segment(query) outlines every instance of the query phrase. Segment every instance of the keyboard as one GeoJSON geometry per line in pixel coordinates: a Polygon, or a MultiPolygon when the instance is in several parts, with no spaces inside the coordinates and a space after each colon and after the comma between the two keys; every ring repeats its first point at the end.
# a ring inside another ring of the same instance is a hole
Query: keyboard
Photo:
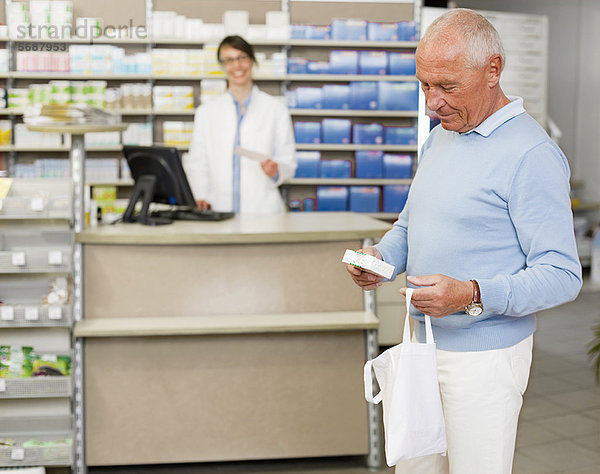
{"type": "Polygon", "coordinates": [[[189,209],[191,210],[165,210],[155,211],[151,213],[151,217],[160,217],[174,220],[197,221],[220,221],[232,218],[235,214],[232,212],[223,212],[208,210],[189,209]]]}

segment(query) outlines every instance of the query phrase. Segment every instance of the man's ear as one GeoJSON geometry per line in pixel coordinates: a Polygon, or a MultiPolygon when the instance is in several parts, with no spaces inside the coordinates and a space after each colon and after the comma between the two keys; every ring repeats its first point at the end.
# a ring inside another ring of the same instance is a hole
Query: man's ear
{"type": "Polygon", "coordinates": [[[495,86],[499,83],[501,72],[502,72],[503,62],[502,58],[500,54],[496,54],[489,59],[488,66],[488,84],[491,88],[495,86]]]}

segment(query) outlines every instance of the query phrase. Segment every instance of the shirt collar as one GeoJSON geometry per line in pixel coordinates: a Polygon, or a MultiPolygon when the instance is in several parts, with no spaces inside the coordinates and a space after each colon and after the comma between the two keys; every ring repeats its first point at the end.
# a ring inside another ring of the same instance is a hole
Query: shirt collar
{"type": "MultiPolygon", "coordinates": [[[[253,86],[248,96],[244,102],[243,104],[245,109],[246,111],[250,102],[254,92],[257,87],[258,86],[254,85],[253,86]]],[[[238,102],[236,100],[231,93],[229,89],[227,89],[227,92],[231,98],[233,102],[236,107],[236,110],[239,110],[241,104],[238,102]]]]}
{"type": "Polygon", "coordinates": [[[520,97],[513,96],[515,97],[508,97],[510,102],[487,118],[480,124],[471,130],[465,133],[465,135],[470,133],[475,132],[484,137],[487,137],[504,123],[526,111],[523,106],[523,99],[520,97]]]}

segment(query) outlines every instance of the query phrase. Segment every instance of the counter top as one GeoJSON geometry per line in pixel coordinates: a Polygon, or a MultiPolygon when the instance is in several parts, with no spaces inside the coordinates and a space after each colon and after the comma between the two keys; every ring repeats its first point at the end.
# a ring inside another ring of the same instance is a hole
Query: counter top
{"type": "Polygon", "coordinates": [[[377,328],[380,322],[373,313],[362,311],[348,311],[346,312],[329,312],[285,314],[239,315],[213,315],[197,317],[139,318],[119,318],[85,319],[75,324],[74,333],[75,337],[130,337],[153,336],[202,335],[296,332],[365,330],[377,328]]]}
{"type": "Polygon", "coordinates": [[[391,226],[387,223],[365,215],[347,212],[315,212],[313,213],[290,213],[272,216],[254,215],[242,215],[220,222],[177,221],[170,225],[156,226],[146,226],[138,224],[118,224],[89,228],[76,234],[76,241],[85,244],[166,245],[188,245],[277,243],[292,242],[309,242],[349,240],[381,237],[391,226]]]}

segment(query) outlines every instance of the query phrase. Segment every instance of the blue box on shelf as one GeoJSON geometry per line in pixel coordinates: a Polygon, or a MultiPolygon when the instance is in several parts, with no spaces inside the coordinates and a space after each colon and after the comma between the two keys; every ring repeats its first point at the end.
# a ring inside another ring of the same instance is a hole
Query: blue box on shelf
{"type": "Polygon", "coordinates": [[[321,153],[318,151],[296,151],[297,166],[294,177],[297,178],[318,178],[320,175],[320,165],[321,153]]]}
{"type": "Polygon", "coordinates": [[[331,50],[329,58],[329,74],[358,74],[358,52],[351,50],[331,50]]]}
{"type": "Polygon", "coordinates": [[[352,168],[350,160],[333,159],[328,160],[322,160],[320,164],[320,178],[337,178],[344,179],[352,177],[352,168]]]}
{"type": "Polygon", "coordinates": [[[397,31],[399,41],[417,41],[418,39],[417,29],[416,25],[414,21],[401,21],[403,22],[398,22],[397,31]]]}
{"type": "Polygon", "coordinates": [[[378,86],[377,82],[369,81],[364,82],[350,82],[350,108],[354,110],[373,110],[378,108],[378,86]]]}
{"type": "Polygon", "coordinates": [[[414,53],[392,52],[388,54],[389,72],[390,75],[416,75],[416,70],[415,55],[414,53]]]}
{"type": "Polygon", "coordinates": [[[329,40],[331,36],[331,27],[328,25],[323,26],[311,25],[306,25],[305,34],[305,39],[318,40],[329,40]]]}
{"type": "Polygon", "coordinates": [[[360,51],[359,56],[359,70],[360,74],[379,75],[386,75],[388,70],[388,53],[384,51],[360,51]]]}
{"type": "Polygon", "coordinates": [[[365,179],[379,179],[383,177],[383,151],[376,151],[371,150],[367,151],[355,151],[355,177],[365,179]]]}
{"type": "Polygon", "coordinates": [[[348,85],[327,84],[322,86],[322,104],[324,109],[350,109],[350,86],[348,85]]]}
{"type": "Polygon", "coordinates": [[[309,61],[307,65],[307,73],[310,74],[328,74],[329,72],[329,63],[326,61],[309,61]]]}
{"type": "Polygon", "coordinates": [[[370,41],[398,41],[398,34],[397,23],[390,23],[368,22],[367,27],[367,39],[370,41]]]}
{"type": "Polygon", "coordinates": [[[409,127],[384,127],[384,143],[391,145],[417,145],[417,126],[413,126],[409,127]]]}
{"type": "Polygon", "coordinates": [[[374,213],[379,212],[380,204],[380,191],[379,187],[373,186],[350,186],[349,201],[349,208],[351,212],[365,212],[374,213]]]}
{"type": "Polygon", "coordinates": [[[317,109],[322,109],[322,89],[319,87],[299,87],[295,89],[295,98],[296,108],[317,109]]]}
{"type": "Polygon", "coordinates": [[[348,188],[344,186],[317,186],[317,211],[348,211],[348,188]]]}
{"type": "Polygon", "coordinates": [[[295,122],[294,127],[295,139],[296,143],[318,144],[321,143],[321,122],[295,122]]]}
{"type": "Polygon", "coordinates": [[[363,41],[367,40],[367,23],[365,20],[357,19],[333,19],[331,25],[331,40],[363,41]]]}
{"type": "Polygon", "coordinates": [[[400,213],[405,206],[410,186],[406,185],[385,185],[383,188],[383,212],[390,213],[400,213]]]}
{"type": "Polygon", "coordinates": [[[297,24],[293,24],[291,25],[290,26],[290,39],[307,39],[307,30],[310,25],[297,24]]]}
{"type": "Polygon", "coordinates": [[[306,198],[302,200],[303,204],[303,211],[307,212],[311,212],[315,210],[315,200],[312,198],[306,198]]]}
{"type": "Polygon", "coordinates": [[[365,124],[357,124],[359,123],[353,125],[352,135],[354,144],[376,144],[378,145],[383,144],[383,125],[375,123],[365,124]]]}
{"type": "Polygon", "coordinates": [[[412,156],[408,154],[384,154],[383,159],[383,174],[385,179],[410,179],[412,176],[412,156]]]}
{"type": "Polygon", "coordinates": [[[418,110],[418,83],[414,82],[386,82],[382,81],[378,83],[378,101],[379,109],[384,110],[418,110]]]}
{"type": "Polygon", "coordinates": [[[291,57],[293,58],[288,58],[288,74],[307,74],[307,66],[309,61],[305,58],[291,57]]]}
{"type": "Polygon", "coordinates": [[[322,120],[322,133],[323,143],[334,144],[351,144],[351,121],[348,119],[334,119],[328,118],[322,120]]]}

